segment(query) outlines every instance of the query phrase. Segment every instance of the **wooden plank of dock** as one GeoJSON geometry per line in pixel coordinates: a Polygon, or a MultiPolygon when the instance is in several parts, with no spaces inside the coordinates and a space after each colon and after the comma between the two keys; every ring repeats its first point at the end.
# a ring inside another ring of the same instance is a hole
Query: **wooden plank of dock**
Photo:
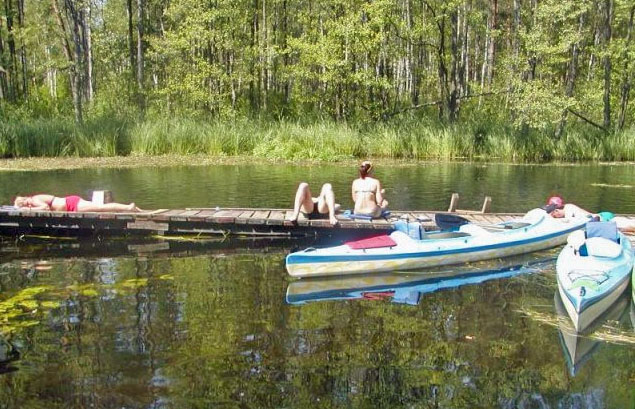
{"type": "MultiPolygon", "coordinates": [[[[5,235],[38,234],[53,236],[147,235],[151,234],[170,235],[197,234],[204,233],[211,234],[234,235],[307,237],[312,236],[340,236],[363,235],[376,232],[393,230],[393,223],[398,220],[420,223],[427,230],[435,229],[434,217],[437,212],[432,210],[418,211],[392,211],[389,217],[370,220],[348,219],[342,214],[337,215],[339,222],[338,226],[331,226],[328,219],[307,219],[302,213],[295,224],[287,220],[293,212],[288,209],[224,208],[213,209],[209,208],[163,209],[138,213],[88,213],[16,210],[3,208],[0,212],[0,234],[5,235]]],[[[485,224],[495,224],[522,216],[515,213],[479,213],[475,212],[463,213],[459,212],[454,213],[474,222],[485,224]]],[[[635,215],[620,215],[630,219],[635,221],[635,215]]]]}

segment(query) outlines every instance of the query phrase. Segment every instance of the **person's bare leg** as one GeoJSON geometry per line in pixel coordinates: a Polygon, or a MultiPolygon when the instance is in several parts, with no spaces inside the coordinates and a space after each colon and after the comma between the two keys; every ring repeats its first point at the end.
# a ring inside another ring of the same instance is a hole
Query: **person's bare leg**
{"type": "Polygon", "coordinates": [[[336,204],[335,205],[334,193],[331,184],[327,183],[322,186],[320,194],[318,198],[318,211],[321,213],[329,213],[329,221],[332,226],[338,224],[338,220],[335,216],[336,204]]]}
{"type": "Polygon", "coordinates": [[[80,212],[137,212],[141,210],[133,203],[128,204],[114,203],[98,204],[82,199],[77,203],[77,210],[80,212]]]}
{"type": "Polygon", "coordinates": [[[294,222],[298,220],[299,214],[301,210],[306,213],[311,213],[313,210],[314,204],[311,191],[310,191],[308,183],[302,182],[298,187],[295,198],[294,202],[294,206],[292,216],[288,220],[294,222]]]}
{"type": "Polygon", "coordinates": [[[617,216],[610,220],[615,222],[619,230],[627,234],[631,234],[635,233],[635,221],[619,216],[617,216]]]}
{"type": "Polygon", "coordinates": [[[382,203],[379,204],[382,210],[387,209],[388,205],[388,201],[386,200],[384,196],[385,194],[385,189],[381,189],[382,199],[382,203]]]}

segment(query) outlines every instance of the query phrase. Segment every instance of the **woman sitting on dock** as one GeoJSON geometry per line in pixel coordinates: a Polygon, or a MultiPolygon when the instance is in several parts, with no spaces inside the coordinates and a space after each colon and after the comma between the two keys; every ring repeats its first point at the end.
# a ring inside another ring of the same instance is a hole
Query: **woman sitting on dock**
{"type": "Polygon", "coordinates": [[[74,195],[62,197],[58,197],[50,194],[37,194],[30,196],[17,196],[14,202],[14,206],[20,209],[54,211],[79,212],[139,212],[142,210],[133,203],[128,204],[114,203],[116,202],[102,204],[89,201],[83,199],[79,196],[74,195]]]}
{"type": "Polygon", "coordinates": [[[354,213],[358,215],[364,215],[372,217],[380,217],[382,213],[387,207],[388,203],[383,196],[385,190],[381,188],[379,180],[371,176],[373,173],[373,164],[369,161],[363,161],[359,167],[359,178],[353,181],[352,186],[352,198],[355,203],[354,209],[354,213]]]}
{"type": "Polygon", "coordinates": [[[308,219],[312,219],[329,218],[330,225],[337,225],[338,221],[334,214],[339,209],[340,205],[335,203],[334,194],[331,184],[326,183],[322,186],[321,191],[318,197],[313,197],[307,182],[301,182],[296,192],[292,216],[288,220],[292,222],[296,222],[301,211],[308,219]]]}

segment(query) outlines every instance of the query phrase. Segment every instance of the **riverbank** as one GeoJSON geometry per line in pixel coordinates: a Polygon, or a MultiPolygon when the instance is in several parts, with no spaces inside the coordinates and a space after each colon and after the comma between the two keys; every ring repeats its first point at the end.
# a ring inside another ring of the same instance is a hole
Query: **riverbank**
{"type": "Polygon", "coordinates": [[[616,134],[596,134],[582,128],[573,127],[564,135],[556,139],[549,130],[520,132],[509,126],[476,120],[449,126],[427,119],[413,118],[391,123],[351,124],[322,121],[302,122],[249,120],[245,119],[228,122],[211,122],[192,119],[166,118],[137,121],[103,118],[88,121],[80,126],[66,119],[10,121],[0,124],[0,157],[21,159],[36,157],[59,158],[71,158],[68,163],[72,167],[77,158],[103,158],[105,166],[122,167],[121,160],[110,157],[129,157],[131,162],[136,162],[139,157],[160,157],[164,155],[203,158],[206,164],[223,162],[225,158],[246,157],[270,161],[306,161],[331,162],[352,161],[368,157],[403,160],[476,160],[523,163],[602,161],[635,161],[635,127],[616,134]]]}
{"type": "MultiPolygon", "coordinates": [[[[323,164],[323,161],[313,160],[276,160],[247,156],[216,157],[202,154],[193,154],[191,155],[159,155],[151,156],[137,155],[106,157],[42,157],[7,159],[0,159],[0,172],[64,170],[100,168],[105,169],[118,169],[152,167],[202,166],[221,165],[261,164],[265,165],[282,164],[292,164],[296,166],[309,166],[323,164]]],[[[379,158],[370,158],[384,166],[399,167],[422,166],[445,161],[379,158]]],[[[528,165],[539,166],[579,166],[580,163],[561,162],[557,163],[519,163],[500,161],[488,161],[482,160],[483,165],[497,163],[507,163],[511,165],[524,166],[528,165]]],[[[359,159],[344,159],[336,161],[328,162],[330,166],[349,168],[357,166],[359,159]]],[[[634,166],[635,162],[599,162],[595,162],[595,164],[619,166],[634,166]]],[[[455,159],[450,162],[457,163],[468,163],[477,161],[455,159]]]]}

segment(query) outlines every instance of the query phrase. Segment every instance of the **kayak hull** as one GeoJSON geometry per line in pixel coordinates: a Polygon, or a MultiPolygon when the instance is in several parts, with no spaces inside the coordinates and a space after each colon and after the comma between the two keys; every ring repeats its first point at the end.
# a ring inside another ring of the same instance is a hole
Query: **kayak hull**
{"type": "Polygon", "coordinates": [[[595,331],[601,328],[603,324],[610,320],[619,320],[626,311],[629,303],[629,296],[625,293],[618,297],[617,301],[612,305],[590,326],[582,334],[575,330],[569,317],[558,290],[554,295],[554,299],[555,309],[558,316],[558,321],[559,337],[565,353],[565,357],[571,376],[575,376],[579,372],[581,368],[588,360],[600,344],[599,339],[593,335],[595,331]]]}
{"type": "Polygon", "coordinates": [[[630,242],[624,235],[620,233],[620,242],[623,250],[618,257],[581,256],[575,252],[573,246],[567,245],[561,252],[556,263],[558,290],[563,303],[576,331],[580,332],[585,330],[617,300],[629,286],[632,271],[635,260],[630,242]]]}
{"type": "Polygon", "coordinates": [[[296,305],[324,301],[364,299],[384,299],[389,298],[391,302],[414,305],[418,303],[423,295],[448,289],[454,289],[464,286],[478,284],[491,280],[496,280],[541,271],[541,267],[552,261],[552,258],[531,259],[522,256],[510,258],[508,263],[501,266],[498,260],[488,263],[484,262],[479,264],[482,268],[477,269],[472,265],[436,268],[420,272],[379,273],[321,277],[309,278],[291,281],[287,287],[286,303],[296,305]]]}
{"type": "Polygon", "coordinates": [[[426,268],[506,257],[537,251],[557,246],[564,243],[569,233],[584,226],[583,221],[571,221],[551,218],[542,211],[537,217],[534,212],[530,223],[525,223],[526,227],[514,229],[500,229],[496,232],[472,229],[470,234],[458,234],[454,237],[434,239],[435,234],[430,234],[427,239],[415,240],[398,231],[391,233],[390,237],[395,241],[396,245],[389,247],[366,249],[353,249],[346,245],[317,249],[312,248],[289,254],[286,259],[286,267],[289,274],[295,277],[304,277],[369,273],[426,268]]]}

